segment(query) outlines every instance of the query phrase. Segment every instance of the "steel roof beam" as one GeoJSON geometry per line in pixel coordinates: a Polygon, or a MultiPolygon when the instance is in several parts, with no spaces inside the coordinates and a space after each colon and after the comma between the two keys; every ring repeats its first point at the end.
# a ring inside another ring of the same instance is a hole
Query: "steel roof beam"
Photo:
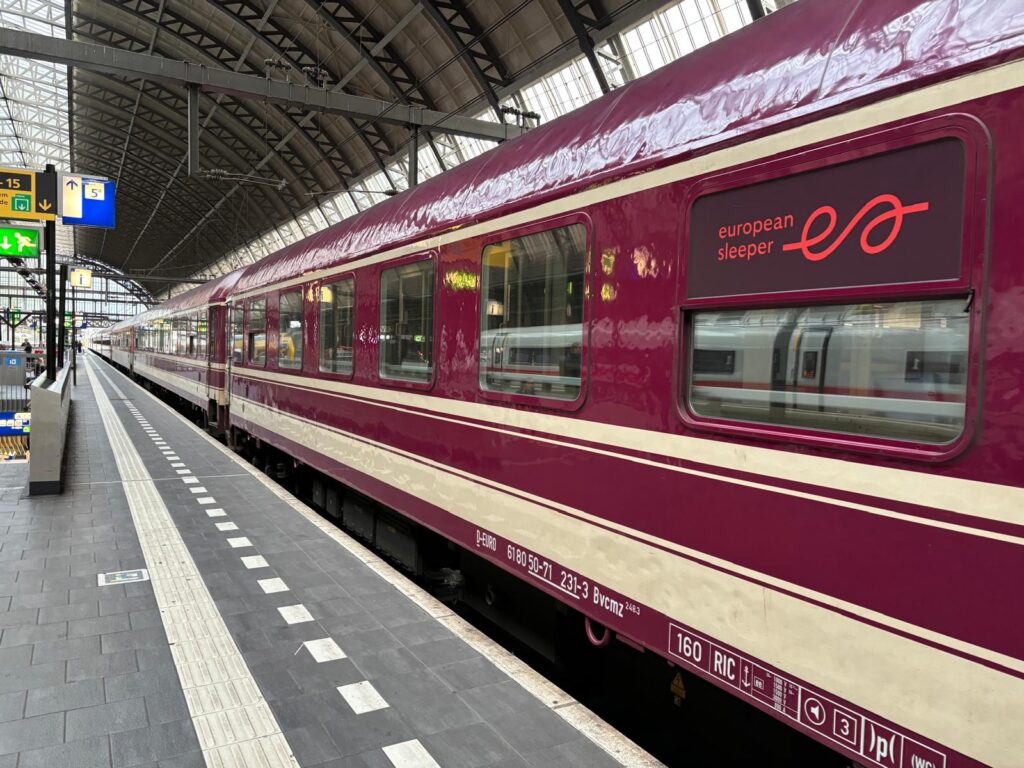
{"type": "MultiPolygon", "coordinates": [[[[295,72],[310,82],[314,81],[314,70],[327,71],[325,65],[313,51],[299,41],[298,35],[278,24],[276,20],[265,14],[261,16],[261,7],[253,4],[253,0],[222,0],[216,7],[231,22],[242,25],[252,35],[252,39],[268,47],[281,63],[287,63],[295,72]],[[258,30],[250,22],[258,18],[262,18],[266,25],[258,30]]],[[[389,138],[376,121],[363,121],[346,116],[359,139],[380,169],[394,186],[383,157],[394,150],[389,138]]],[[[338,148],[346,142],[331,139],[329,143],[338,148]]],[[[338,183],[344,183],[341,174],[336,174],[338,183]]],[[[331,76],[337,80],[337,73],[331,72],[331,76]]],[[[318,88],[326,88],[326,84],[319,84],[318,88]]],[[[315,141],[317,147],[321,146],[320,141],[315,141]]]]}
{"type": "MultiPolygon", "coordinates": [[[[497,89],[499,99],[507,98],[536,82],[546,75],[557,70],[573,61],[579,53],[574,40],[570,39],[537,62],[518,71],[512,76],[511,80],[497,89]]],[[[591,36],[595,45],[598,46],[624,31],[648,16],[668,6],[674,0],[635,0],[614,13],[606,25],[592,31],[591,36]]]]}
{"type": "MultiPolygon", "coordinates": [[[[170,56],[188,57],[192,51],[202,61],[207,57],[218,65],[225,61],[234,61],[236,74],[244,66],[252,70],[251,76],[259,76],[255,67],[247,58],[258,38],[253,35],[244,51],[238,52],[222,41],[212,45],[213,38],[206,32],[194,27],[186,18],[169,15],[160,42],[169,44],[170,56]]],[[[230,117],[233,125],[238,125],[243,133],[226,128],[254,151],[266,142],[261,136],[267,126],[257,115],[255,102],[224,100],[224,94],[212,99],[213,105],[207,112],[200,127],[203,134],[213,131],[210,124],[214,116],[223,113],[230,117]]],[[[319,164],[299,160],[299,149],[289,146],[277,152],[276,156],[285,170],[277,169],[280,176],[288,175],[291,183],[300,182],[306,191],[316,186],[325,187],[322,180],[310,175],[308,169],[319,164]]],[[[333,154],[352,173],[357,168],[350,158],[337,151],[326,152],[314,136],[307,131],[302,134],[310,154],[319,154],[321,162],[339,179],[342,172],[332,161],[333,154]]],[[[124,45],[120,39],[111,40],[113,47],[141,53],[145,47],[145,41],[132,37],[118,27],[104,26],[78,12],[77,17],[119,36],[131,45],[124,45]]],[[[286,108],[278,106],[273,109],[276,116],[274,132],[280,134],[296,124],[296,119],[286,108]]],[[[137,7],[115,5],[120,13],[127,13],[145,25],[154,26],[158,23],[137,7]]],[[[93,34],[88,34],[76,29],[76,34],[103,45],[109,43],[93,34]]],[[[183,116],[188,108],[180,94],[173,97],[176,109],[179,101],[183,116]]],[[[167,84],[150,80],[151,83],[172,92],[167,84]]],[[[218,117],[216,124],[223,123],[218,117]]]]}
{"type": "Polygon", "coordinates": [[[591,67],[602,93],[608,93],[611,89],[607,78],[601,66],[596,53],[594,41],[587,26],[599,26],[605,15],[604,10],[598,0],[591,0],[590,4],[585,1],[578,6],[576,0],[557,0],[579,43],[580,48],[591,67]],[[596,18],[592,19],[585,18],[581,11],[581,7],[589,5],[596,18]]]}
{"type": "MultiPolygon", "coordinates": [[[[186,128],[186,122],[182,111],[174,109],[144,88],[139,108],[145,113],[143,120],[145,130],[155,132],[170,143],[179,144],[183,150],[186,144],[178,137],[172,141],[170,131],[160,127],[156,121],[160,120],[168,127],[184,132],[186,128]]],[[[120,79],[100,73],[90,73],[90,77],[101,78],[102,83],[95,83],[90,80],[81,80],[75,94],[74,112],[78,112],[77,101],[83,98],[90,100],[89,106],[82,105],[84,109],[101,111],[112,117],[120,116],[120,111],[115,104],[109,104],[100,97],[83,90],[82,85],[99,92],[108,92],[127,101],[131,99],[130,86],[120,79]]],[[[215,149],[220,157],[228,162],[240,173],[249,170],[251,163],[240,155],[237,149],[226,144],[215,131],[208,128],[204,141],[215,149]]],[[[230,119],[232,127],[217,121],[219,129],[229,134],[246,150],[251,151],[251,146],[242,135],[251,136],[251,130],[232,119],[229,112],[223,111],[224,116],[230,119]]],[[[153,88],[165,88],[161,85],[152,84],[153,88]]]]}
{"type": "Polygon", "coordinates": [[[0,53],[61,64],[131,78],[153,79],[185,86],[192,84],[207,92],[225,94],[244,99],[252,99],[295,106],[309,110],[401,125],[412,125],[485,140],[502,141],[519,135],[522,131],[517,126],[495,123],[408,105],[388,103],[375,99],[313,87],[297,85],[142,53],[0,28],[0,53]]]}
{"type": "MultiPolygon", "coordinates": [[[[253,151],[258,142],[258,118],[250,105],[257,102],[225,100],[223,94],[216,97],[201,126],[202,131],[213,131],[212,122],[253,151]],[[229,115],[231,125],[239,125],[241,133],[219,125],[221,121],[212,119],[219,113],[229,115]]],[[[229,55],[236,63],[235,73],[243,66],[254,67],[245,59],[258,38],[252,36],[244,54],[239,53],[194,27],[185,18],[175,17],[164,30],[163,38],[174,41],[173,54],[181,55],[181,49],[191,49],[201,57],[210,57],[219,65],[222,60],[210,50],[209,43],[216,42],[218,55],[229,55]]],[[[278,142],[273,150],[257,168],[273,158],[280,162],[279,175],[303,186],[305,192],[315,186],[324,187],[320,181],[303,170],[312,167],[303,161],[294,148],[286,146],[291,138],[297,135],[299,125],[293,114],[294,108],[279,106],[275,108],[283,125],[275,131],[292,126],[286,135],[288,140],[278,142]]],[[[131,44],[130,52],[139,53],[146,48],[145,41],[132,37],[118,27],[110,27],[77,13],[78,18],[99,27],[112,36],[117,50],[123,39],[131,44]]],[[[130,249],[124,263],[131,258],[143,236],[150,227],[165,196],[184,166],[183,157],[160,198],[151,210],[149,218],[130,249]]],[[[330,157],[337,154],[347,168],[353,168],[352,163],[332,146],[328,150],[307,131],[304,135],[314,153],[319,153],[320,159],[331,168],[330,157]]],[[[280,192],[271,195],[266,188],[260,187],[260,196],[265,198],[284,215],[291,215],[293,205],[280,192]]],[[[129,13],[143,23],[152,26],[157,25],[154,20],[136,8],[117,6],[122,11],[129,13]]],[[[172,95],[172,85],[150,78],[148,82],[172,95]]],[[[173,95],[169,107],[174,109],[183,98],[173,95]]],[[[109,73],[92,73],[111,81],[117,79],[109,73]]],[[[96,40],[94,34],[76,30],[76,34],[96,40]]],[[[102,251],[105,246],[108,230],[104,230],[102,251]]],[[[293,202],[301,198],[292,190],[293,202]]],[[[98,39],[100,45],[106,45],[106,40],[98,39]]],[[[340,172],[335,167],[336,178],[340,172]]],[[[162,103],[166,101],[155,96],[162,103]]]]}
{"type": "MultiPolygon", "coordinates": [[[[368,66],[389,88],[398,100],[406,104],[411,103],[410,98],[415,94],[421,104],[430,109],[436,109],[435,104],[390,44],[392,38],[422,11],[421,6],[415,6],[383,36],[378,31],[363,14],[356,14],[346,0],[307,0],[307,5],[356,51],[361,59],[332,88],[343,89],[363,67],[368,66]],[[338,10],[346,13],[344,18],[337,17],[338,10]],[[405,90],[398,81],[409,84],[405,90]],[[388,64],[389,70],[382,61],[388,64]]],[[[426,132],[427,141],[441,168],[447,169],[442,153],[438,150],[431,132],[426,132]]]]}
{"type": "Polygon", "coordinates": [[[448,41],[456,56],[464,61],[471,75],[475,79],[488,103],[497,116],[501,125],[506,126],[499,101],[498,89],[509,81],[509,76],[502,62],[483,31],[460,0],[420,0],[420,3],[448,41]]]}

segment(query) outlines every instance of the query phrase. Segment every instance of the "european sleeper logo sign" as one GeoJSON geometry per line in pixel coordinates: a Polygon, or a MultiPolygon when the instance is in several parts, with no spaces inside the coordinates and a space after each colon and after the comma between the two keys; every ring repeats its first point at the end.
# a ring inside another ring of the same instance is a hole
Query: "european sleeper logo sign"
{"type": "MultiPolygon", "coordinates": [[[[888,249],[899,235],[905,215],[929,210],[928,201],[905,206],[896,195],[881,193],[863,205],[843,229],[831,242],[827,242],[835,230],[838,218],[837,210],[828,204],[819,207],[805,219],[800,240],[782,244],[781,251],[800,251],[807,261],[817,262],[827,258],[841,246],[867,215],[880,206],[882,210],[863,226],[859,241],[860,249],[866,254],[878,254],[888,249]],[[891,221],[890,231],[881,242],[872,243],[870,237],[876,228],[891,221]],[[810,234],[822,216],[828,221],[817,235],[810,234]],[[819,250],[813,250],[824,242],[825,246],[819,250]]],[[[748,261],[757,256],[771,255],[775,250],[776,240],[767,238],[769,233],[786,231],[794,227],[794,214],[786,214],[720,227],[718,235],[725,242],[717,251],[719,261],[740,259],[748,261]],[[752,238],[738,245],[728,239],[737,236],[752,238]]]]}
{"type": "Polygon", "coordinates": [[[942,140],[702,196],[691,206],[686,264],[686,298],[750,295],[791,291],[948,280],[960,277],[964,202],[964,148],[958,139],[942,140]]]}
{"type": "Polygon", "coordinates": [[[864,225],[859,240],[861,250],[866,254],[878,254],[888,249],[898,237],[906,215],[927,211],[930,203],[923,202],[905,206],[895,194],[881,194],[866,203],[833,241],[818,251],[811,250],[828,239],[836,228],[837,212],[832,206],[822,206],[812,213],[805,222],[800,241],[783,245],[783,251],[799,250],[808,261],[817,262],[826,258],[835,251],[870,212],[882,205],[884,209],[864,225]],[[876,228],[891,221],[891,227],[887,236],[877,244],[871,244],[870,235],[876,228]],[[824,229],[814,237],[809,235],[816,221],[823,216],[828,220],[824,229]]]}

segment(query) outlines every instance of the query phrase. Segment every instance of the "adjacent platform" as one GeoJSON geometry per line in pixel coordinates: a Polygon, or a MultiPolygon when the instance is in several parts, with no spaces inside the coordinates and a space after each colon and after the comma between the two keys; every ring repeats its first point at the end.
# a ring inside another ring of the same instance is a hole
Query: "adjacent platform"
{"type": "Polygon", "coordinates": [[[24,464],[0,469],[0,768],[186,766],[362,768],[583,767],[658,765],[654,760],[382,562],[94,356],[82,368],[74,397],[65,495],[32,500],[24,492],[24,464]]]}

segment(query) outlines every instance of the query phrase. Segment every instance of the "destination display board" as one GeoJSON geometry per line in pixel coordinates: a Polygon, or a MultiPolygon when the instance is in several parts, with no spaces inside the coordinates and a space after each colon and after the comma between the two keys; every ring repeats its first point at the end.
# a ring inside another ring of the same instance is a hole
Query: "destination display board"
{"type": "Polygon", "coordinates": [[[857,160],[709,194],[698,198],[690,209],[686,258],[686,297],[692,299],[875,285],[955,280],[961,276],[965,185],[965,150],[960,140],[948,138],[857,160]]]}
{"type": "Polygon", "coordinates": [[[31,414],[28,412],[0,412],[0,436],[5,436],[24,435],[30,433],[31,429],[31,414]]]}

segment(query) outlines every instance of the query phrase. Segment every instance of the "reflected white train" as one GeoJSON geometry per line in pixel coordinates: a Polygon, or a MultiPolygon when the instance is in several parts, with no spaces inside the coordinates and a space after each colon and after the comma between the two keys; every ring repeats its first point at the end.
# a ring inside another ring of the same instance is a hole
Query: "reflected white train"
{"type": "Polygon", "coordinates": [[[704,313],[692,330],[691,404],[700,415],[775,421],[783,411],[792,426],[862,431],[872,416],[913,420],[920,430],[922,415],[932,422],[939,438],[947,430],[951,439],[960,432],[966,389],[968,315],[960,301],[918,307],[927,314],[894,315],[894,304],[755,310],[736,312],[704,313]]]}
{"type": "Polygon", "coordinates": [[[512,393],[535,394],[542,393],[571,400],[579,394],[581,378],[582,324],[573,324],[489,330],[481,332],[480,357],[480,381],[484,388],[512,393]]]}

